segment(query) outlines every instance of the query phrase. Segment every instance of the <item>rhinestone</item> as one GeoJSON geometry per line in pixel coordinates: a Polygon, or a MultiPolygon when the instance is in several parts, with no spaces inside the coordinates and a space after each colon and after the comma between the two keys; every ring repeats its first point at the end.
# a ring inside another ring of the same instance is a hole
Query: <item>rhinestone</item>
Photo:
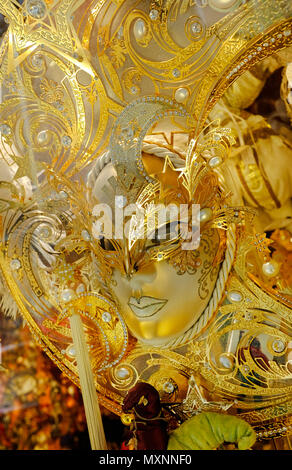
{"type": "Polygon", "coordinates": [[[11,259],[10,265],[11,269],[15,271],[16,270],[20,269],[21,265],[21,263],[19,259],[13,259],[12,261],[11,259]]]}
{"type": "Polygon", "coordinates": [[[112,318],[110,313],[108,312],[104,312],[102,315],[102,320],[107,323],[111,321],[111,317],[112,318]]]}
{"type": "Polygon", "coordinates": [[[132,86],[130,89],[131,93],[133,94],[137,94],[138,92],[139,91],[137,86],[132,86]]]}
{"type": "Polygon", "coordinates": [[[285,36],[290,36],[291,34],[291,30],[285,30],[284,33],[285,36]]]}
{"type": "Polygon", "coordinates": [[[153,9],[151,10],[150,11],[149,16],[152,21],[154,21],[158,19],[159,14],[158,10],[154,9],[153,9]]]}
{"type": "Polygon", "coordinates": [[[201,32],[202,28],[200,23],[196,21],[197,22],[192,23],[191,27],[191,31],[193,35],[196,35],[201,32]]]}
{"type": "Polygon", "coordinates": [[[163,254],[162,253],[158,253],[157,256],[158,261],[161,261],[163,258],[163,254]]]}
{"type": "Polygon", "coordinates": [[[262,49],[262,47],[260,45],[258,48],[257,46],[257,51],[259,51],[259,53],[262,49]]]}
{"type": "Polygon", "coordinates": [[[215,141],[219,141],[221,138],[222,137],[218,134],[214,134],[213,138],[214,138],[215,141]]]}
{"type": "Polygon", "coordinates": [[[11,130],[10,126],[9,126],[6,124],[1,124],[0,126],[0,130],[1,134],[5,135],[9,135],[11,134],[11,130]]]}
{"type": "Polygon", "coordinates": [[[272,349],[277,353],[282,353],[285,349],[285,344],[280,340],[274,340],[272,344],[272,349]]]}
{"type": "Polygon", "coordinates": [[[274,43],[276,41],[275,38],[272,38],[271,41],[271,43],[274,43]]]}
{"type": "Polygon", "coordinates": [[[281,33],[277,35],[277,38],[282,38],[282,34],[281,33]]]}
{"type": "Polygon", "coordinates": [[[242,369],[247,375],[249,373],[250,369],[248,365],[244,365],[242,368],[242,369]]]}
{"type": "Polygon", "coordinates": [[[176,67],[175,69],[173,69],[172,73],[173,77],[177,78],[180,77],[181,73],[180,72],[176,67]]]}
{"type": "Polygon", "coordinates": [[[240,292],[236,291],[230,291],[229,293],[228,291],[227,297],[230,302],[240,302],[242,299],[242,294],[240,292]]]}
{"type": "Polygon", "coordinates": [[[269,44],[266,42],[264,43],[263,44],[264,47],[268,47],[269,44]]]}
{"type": "Polygon", "coordinates": [[[175,387],[174,387],[173,383],[172,383],[168,381],[163,384],[163,390],[167,393],[173,393],[175,387]]]}
{"type": "Polygon", "coordinates": [[[41,0],[28,0],[26,8],[27,8],[27,13],[32,17],[38,19],[40,19],[44,17],[46,13],[46,4],[41,0]]]}
{"type": "Polygon", "coordinates": [[[72,140],[68,135],[64,135],[62,138],[62,143],[64,147],[70,147],[72,142],[72,140]]]}

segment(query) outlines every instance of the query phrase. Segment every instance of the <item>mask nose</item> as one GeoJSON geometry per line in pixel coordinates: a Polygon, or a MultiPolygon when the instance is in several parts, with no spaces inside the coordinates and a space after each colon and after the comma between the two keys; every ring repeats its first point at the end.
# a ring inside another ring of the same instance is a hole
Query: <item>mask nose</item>
{"type": "Polygon", "coordinates": [[[145,267],[133,273],[129,280],[129,283],[132,289],[133,295],[134,297],[138,298],[142,296],[142,292],[144,284],[149,284],[154,282],[156,278],[157,274],[156,269],[154,263],[153,264],[145,267]]]}

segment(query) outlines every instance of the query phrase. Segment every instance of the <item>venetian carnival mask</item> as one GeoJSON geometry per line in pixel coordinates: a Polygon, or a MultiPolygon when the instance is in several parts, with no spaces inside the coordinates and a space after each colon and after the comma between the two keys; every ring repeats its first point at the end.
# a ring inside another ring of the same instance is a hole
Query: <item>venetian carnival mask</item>
{"type": "MultiPolygon", "coordinates": [[[[283,412],[276,407],[281,404],[289,413],[287,398],[292,389],[289,347],[291,339],[291,291],[279,276],[279,264],[273,257],[265,236],[253,231],[256,216],[254,194],[258,194],[261,208],[272,191],[252,160],[253,176],[243,184],[249,196],[234,206],[228,185],[230,148],[234,145],[238,154],[241,143],[235,131],[208,117],[221,97],[238,78],[258,63],[292,44],[291,23],[292,6],[284,0],[243,1],[239,0],[169,1],[110,0],[86,2],[27,0],[21,5],[13,1],[0,0],[0,9],[10,26],[0,45],[1,64],[0,149],[5,183],[1,185],[1,241],[0,264],[8,310],[18,309],[28,325],[36,341],[71,380],[79,385],[78,359],[71,318],[78,315],[88,348],[94,385],[102,405],[120,416],[124,394],[139,380],[150,383],[157,389],[163,402],[176,404],[179,415],[185,417],[206,406],[193,375],[205,391],[215,394],[209,405],[213,409],[225,409],[232,406],[256,427],[261,414],[250,410],[268,407],[272,401],[278,417],[283,412]],[[184,217],[162,212],[169,205],[177,209],[184,206],[184,217]],[[131,203],[137,212],[126,212],[131,203]]],[[[238,166],[234,172],[244,181],[245,168],[238,166]]]]}

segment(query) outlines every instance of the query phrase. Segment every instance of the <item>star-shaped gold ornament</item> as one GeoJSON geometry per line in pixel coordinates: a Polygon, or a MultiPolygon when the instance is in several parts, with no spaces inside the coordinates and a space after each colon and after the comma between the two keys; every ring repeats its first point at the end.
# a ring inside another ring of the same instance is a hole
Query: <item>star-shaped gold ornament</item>
{"type": "Polygon", "coordinates": [[[33,51],[39,47],[45,47],[53,51],[93,76],[94,72],[86,56],[86,51],[81,45],[72,23],[72,15],[82,4],[84,0],[53,0],[52,2],[41,0],[25,0],[21,6],[16,2],[9,0],[1,0],[0,5],[0,12],[6,17],[9,24],[8,37],[8,48],[7,61],[3,64],[4,68],[1,73],[9,74],[27,58],[33,51]]]}

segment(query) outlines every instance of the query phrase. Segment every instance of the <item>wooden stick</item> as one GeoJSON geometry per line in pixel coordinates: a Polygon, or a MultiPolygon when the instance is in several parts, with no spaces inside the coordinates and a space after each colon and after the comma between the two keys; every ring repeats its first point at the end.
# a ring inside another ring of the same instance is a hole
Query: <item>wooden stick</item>
{"type": "Polygon", "coordinates": [[[85,338],[82,321],[78,313],[73,313],[70,319],[70,323],[75,350],[81,389],[90,440],[92,450],[107,450],[106,442],[100,409],[92,371],[88,349],[85,338]]]}

